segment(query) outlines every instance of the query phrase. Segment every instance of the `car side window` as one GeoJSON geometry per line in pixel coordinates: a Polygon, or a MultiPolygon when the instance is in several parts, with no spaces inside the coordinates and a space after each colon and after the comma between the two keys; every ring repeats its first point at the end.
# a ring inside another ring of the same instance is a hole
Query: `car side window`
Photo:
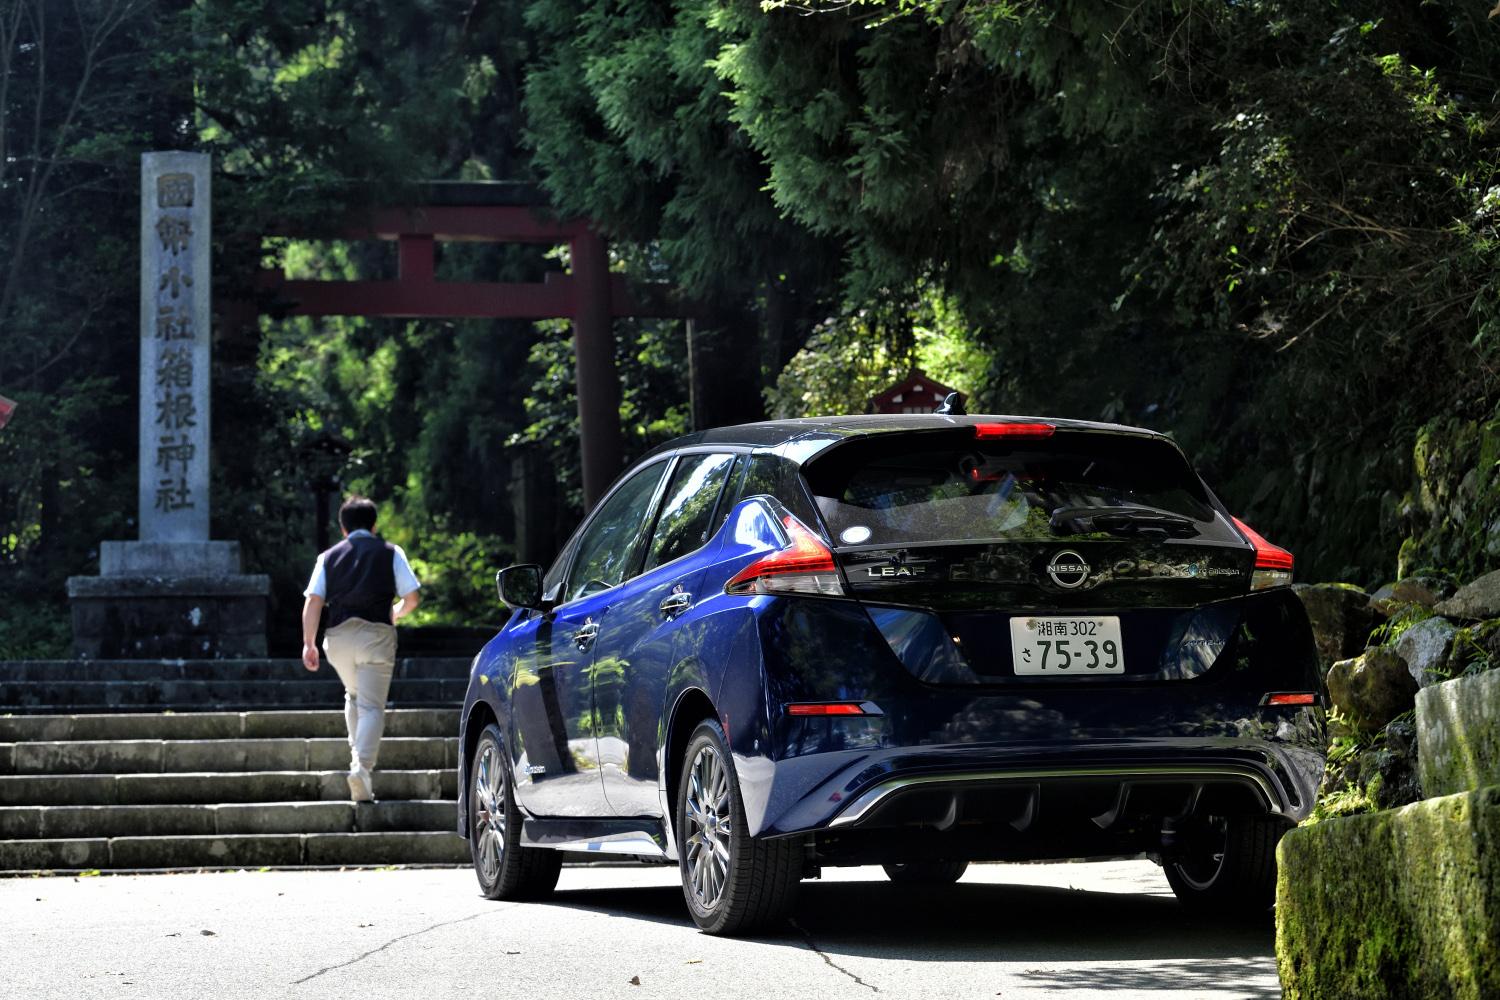
{"type": "Polygon", "coordinates": [[[717,501],[734,461],[733,454],[684,455],[677,465],[667,490],[644,567],[648,570],[694,551],[706,542],[717,501]]]}
{"type": "Polygon", "coordinates": [[[637,472],[608,498],[580,537],[564,597],[564,603],[619,585],[623,581],[648,525],[650,505],[669,463],[659,461],[637,472]]]}

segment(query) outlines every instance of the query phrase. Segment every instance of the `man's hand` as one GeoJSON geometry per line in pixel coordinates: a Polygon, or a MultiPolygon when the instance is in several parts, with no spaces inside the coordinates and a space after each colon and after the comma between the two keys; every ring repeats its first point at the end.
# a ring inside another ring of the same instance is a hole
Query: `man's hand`
{"type": "Polygon", "coordinates": [[[419,590],[414,590],[404,596],[399,603],[392,606],[391,617],[391,625],[396,625],[400,619],[411,613],[420,603],[421,598],[419,590]]]}
{"type": "Polygon", "coordinates": [[[318,671],[320,664],[319,652],[316,644],[317,630],[324,603],[323,598],[316,595],[308,595],[305,602],[302,617],[304,642],[302,660],[306,669],[311,672],[318,671]]]}

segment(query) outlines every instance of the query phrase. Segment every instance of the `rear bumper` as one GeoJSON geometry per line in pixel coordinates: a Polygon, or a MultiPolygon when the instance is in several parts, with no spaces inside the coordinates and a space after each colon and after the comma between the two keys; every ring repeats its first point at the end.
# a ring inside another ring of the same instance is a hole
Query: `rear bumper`
{"type": "Polygon", "coordinates": [[[1219,812],[1261,812],[1298,822],[1310,812],[1323,766],[1322,752],[1281,744],[1183,740],[1171,748],[1150,740],[1150,745],[934,748],[817,754],[783,760],[773,765],[762,836],[919,827],[937,830],[988,824],[1023,833],[1041,831],[1066,808],[1102,831],[1125,823],[1219,812]]]}
{"type": "Polygon", "coordinates": [[[830,829],[878,826],[900,799],[935,792],[948,796],[956,804],[965,792],[993,789],[1018,789],[1031,794],[1012,825],[1023,823],[1036,808],[1044,787],[1054,788],[1066,784],[1108,784],[1118,788],[1115,812],[1128,807],[1131,794],[1139,788],[1180,787],[1189,809],[1205,788],[1216,786],[1238,786],[1253,794],[1268,813],[1284,814],[1285,808],[1273,783],[1252,766],[1227,765],[1171,766],[1061,767],[893,777],[876,784],[851,801],[826,824],[830,829]]]}

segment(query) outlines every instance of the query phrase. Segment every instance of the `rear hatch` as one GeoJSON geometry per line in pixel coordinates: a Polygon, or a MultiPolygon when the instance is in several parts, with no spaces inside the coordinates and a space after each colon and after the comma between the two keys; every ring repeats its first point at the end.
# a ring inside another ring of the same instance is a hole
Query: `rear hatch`
{"type": "Polygon", "coordinates": [[[1256,554],[1172,442],[1160,437],[1021,423],[999,423],[865,436],[834,446],[805,464],[803,472],[852,595],[865,604],[893,647],[919,676],[934,682],[1045,683],[1054,680],[1111,682],[1196,676],[1208,670],[1241,622],[1234,601],[1248,592],[1256,554]]]}

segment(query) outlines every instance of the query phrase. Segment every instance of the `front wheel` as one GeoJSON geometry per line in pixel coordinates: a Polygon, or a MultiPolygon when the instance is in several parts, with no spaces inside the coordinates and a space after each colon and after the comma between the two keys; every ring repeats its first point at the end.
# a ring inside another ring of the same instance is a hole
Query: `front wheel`
{"type": "Polygon", "coordinates": [[[801,845],[793,839],[758,839],[748,835],[744,809],[731,756],[721,726],[708,719],[697,726],[687,747],[676,799],[676,825],[683,891],[693,921],[706,933],[731,936],[763,927],[787,914],[793,906],[802,871],[801,845]]]}
{"type": "Polygon", "coordinates": [[[1265,913],[1274,903],[1277,869],[1275,852],[1277,844],[1287,829],[1286,823],[1269,816],[1210,817],[1203,839],[1193,850],[1164,860],[1165,875],[1174,893],[1183,905],[1200,912],[1231,916],[1251,916],[1265,913]]]}
{"type": "Polygon", "coordinates": [[[471,855],[482,894],[489,899],[521,900],[542,898],[551,893],[559,877],[562,853],[544,848],[520,846],[521,815],[515,801],[501,731],[491,723],[482,732],[472,761],[468,806],[471,855]]]}

